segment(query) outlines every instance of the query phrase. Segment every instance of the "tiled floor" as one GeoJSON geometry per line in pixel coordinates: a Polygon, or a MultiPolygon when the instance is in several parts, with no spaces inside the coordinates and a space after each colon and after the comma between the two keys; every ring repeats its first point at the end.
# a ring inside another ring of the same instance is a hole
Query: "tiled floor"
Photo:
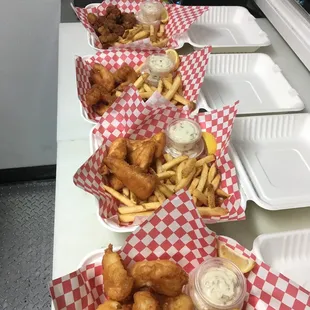
{"type": "Polygon", "coordinates": [[[41,310],[50,309],[51,305],[51,300],[49,296],[48,283],[51,279],[52,273],[53,237],[55,192],[55,180],[47,181],[31,182],[13,185],[0,186],[0,309],[3,310],[25,309],[30,310],[41,310]]]}

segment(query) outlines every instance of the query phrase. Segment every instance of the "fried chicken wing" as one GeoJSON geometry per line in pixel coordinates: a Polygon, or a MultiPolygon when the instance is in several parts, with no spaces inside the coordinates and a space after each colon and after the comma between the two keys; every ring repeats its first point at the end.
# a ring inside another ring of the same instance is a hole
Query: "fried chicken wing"
{"type": "Polygon", "coordinates": [[[186,272],[180,267],[173,262],[166,260],[157,260],[155,261],[146,261],[138,262],[130,269],[129,273],[134,279],[134,288],[138,289],[145,286],[149,287],[157,293],[165,295],[170,297],[174,297],[180,295],[182,291],[183,286],[188,283],[188,276],[186,272]]]}
{"type": "Polygon", "coordinates": [[[113,246],[110,244],[106,250],[102,260],[103,273],[104,283],[104,290],[106,295],[111,299],[117,301],[122,301],[126,299],[131,293],[133,286],[133,277],[129,276],[126,270],[123,265],[122,261],[118,253],[113,253],[113,246]]]}
{"type": "Polygon", "coordinates": [[[132,309],[133,310],[160,310],[160,306],[159,303],[151,293],[147,291],[140,291],[134,294],[134,303],[132,309]]]}
{"type": "Polygon", "coordinates": [[[195,310],[195,308],[191,298],[187,295],[185,294],[181,294],[178,296],[174,297],[166,298],[162,309],[165,310],[195,310]]]}
{"type": "Polygon", "coordinates": [[[133,83],[137,80],[138,76],[138,75],[134,69],[132,67],[125,63],[123,63],[121,67],[114,72],[114,78],[116,82],[116,83],[120,84],[117,88],[123,90],[125,86],[129,85],[129,84],[133,83]]]}
{"type": "Polygon", "coordinates": [[[147,171],[153,161],[156,148],[156,144],[153,141],[149,140],[150,141],[145,141],[141,142],[137,148],[128,154],[128,159],[130,164],[140,167],[143,171],[147,171]]]}
{"type": "MultiPolygon", "coordinates": [[[[105,89],[109,92],[111,92],[114,88],[115,84],[115,80],[113,75],[107,68],[100,64],[95,63],[93,67],[93,70],[101,75],[101,80],[100,85],[104,86],[105,89]]],[[[97,84],[99,84],[98,82],[97,84]]]]}
{"type": "Polygon", "coordinates": [[[151,196],[154,191],[158,181],[156,175],[153,175],[145,173],[138,167],[130,165],[123,160],[109,156],[103,159],[104,162],[112,173],[130,190],[136,195],[139,199],[144,200],[151,196]]]}

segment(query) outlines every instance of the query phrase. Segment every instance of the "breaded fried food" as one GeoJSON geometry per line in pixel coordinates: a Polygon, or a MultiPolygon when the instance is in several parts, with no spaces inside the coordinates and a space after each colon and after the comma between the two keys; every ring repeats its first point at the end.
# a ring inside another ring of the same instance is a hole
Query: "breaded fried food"
{"type": "Polygon", "coordinates": [[[103,273],[104,283],[104,291],[107,296],[111,299],[115,301],[119,301],[120,302],[125,300],[131,293],[133,286],[134,281],[132,277],[128,275],[127,271],[124,267],[121,258],[118,253],[113,252],[113,246],[110,244],[106,250],[102,260],[103,273]]]}
{"type": "Polygon", "coordinates": [[[156,293],[165,295],[169,297],[175,297],[181,294],[183,286],[188,283],[188,276],[186,272],[180,267],[175,263],[168,260],[157,260],[153,261],[147,261],[137,262],[129,271],[130,275],[134,278],[134,288],[138,289],[145,286],[149,287],[156,293]]]}
{"type": "Polygon", "coordinates": [[[181,294],[178,296],[174,297],[166,298],[162,308],[164,310],[195,310],[195,308],[191,298],[187,295],[185,294],[181,294]]]}
{"type": "Polygon", "coordinates": [[[146,173],[143,172],[141,168],[135,166],[129,165],[126,161],[109,156],[103,159],[104,164],[106,164],[110,171],[112,173],[131,191],[141,200],[146,200],[151,196],[154,191],[158,181],[157,176],[146,173]]]}
{"type": "Polygon", "coordinates": [[[108,300],[106,301],[102,304],[98,306],[96,310],[122,310],[122,306],[119,302],[110,300],[108,300]]]}
{"type": "Polygon", "coordinates": [[[111,174],[108,176],[108,180],[111,187],[117,191],[119,191],[124,188],[124,184],[113,174],[111,174]]]}
{"type": "Polygon", "coordinates": [[[93,70],[95,73],[99,73],[101,77],[101,80],[96,83],[101,85],[109,92],[111,92],[114,88],[115,84],[115,80],[113,74],[104,66],[100,64],[96,63],[93,66],[93,70]]]}
{"type": "Polygon", "coordinates": [[[160,310],[160,306],[159,303],[152,294],[148,291],[140,291],[134,294],[134,303],[132,309],[133,310],[160,310]]]}
{"type": "Polygon", "coordinates": [[[118,83],[119,84],[118,89],[123,90],[124,88],[130,84],[132,84],[138,79],[138,75],[134,69],[132,67],[125,63],[123,63],[120,68],[117,69],[114,73],[114,78],[117,84],[118,83]]]}
{"type": "Polygon", "coordinates": [[[156,145],[153,141],[149,140],[150,141],[144,141],[134,150],[128,154],[128,159],[130,164],[140,167],[143,171],[147,171],[152,163],[154,158],[154,154],[156,149],[156,145]]]}

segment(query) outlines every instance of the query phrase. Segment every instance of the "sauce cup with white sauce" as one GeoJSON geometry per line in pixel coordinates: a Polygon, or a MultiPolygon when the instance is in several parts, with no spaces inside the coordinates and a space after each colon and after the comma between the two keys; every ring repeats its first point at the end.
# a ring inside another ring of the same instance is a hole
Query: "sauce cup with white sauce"
{"type": "Polygon", "coordinates": [[[212,258],[208,259],[191,273],[189,277],[188,293],[189,293],[194,303],[197,310],[229,310],[242,309],[246,295],[246,281],[244,275],[236,265],[229,260],[217,257],[219,258],[212,258]]]}
{"type": "Polygon", "coordinates": [[[166,151],[174,157],[177,157],[181,155],[186,155],[190,157],[196,157],[200,155],[203,151],[204,147],[203,142],[201,136],[201,129],[199,124],[191,119],[182,118],[174,120],[170,123],[166,129],[166,135],[167,139],[166,144],[166,151]]]}
{"type": "Polygon", "coordinates": [[[159,1],[154,1],[149,0],[142,2],[140,6],[141,16],[146,23],[150,23],[150,24],[161,20],[161,15],[163,11],[164,7],[163,6],[159,1]]]}

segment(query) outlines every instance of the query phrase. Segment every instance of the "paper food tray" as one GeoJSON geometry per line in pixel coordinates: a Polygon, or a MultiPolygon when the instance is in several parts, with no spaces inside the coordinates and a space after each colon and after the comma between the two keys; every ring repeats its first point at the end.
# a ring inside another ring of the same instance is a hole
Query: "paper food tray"
{"type": "MultiPolygon", "coordinates": [[[[272,269],[265,263],[256,258],[255,255],[234,240],[223,236],[218,236],[204,225],[192,201],[187,193],[183,191],[169,202],[165,203],[162,208],[157,211],[133,233],[129,235],[119,253],[125,265],[130,268],[135,262],[147,260],[166,259],[173,261],[189,274],[208,258],[217,256],[217,239],[239,254],[257,261],[255,267],[245,276],[247,281],[247,293],[243,309],[250,310],[277,309],[281,310],[292,309],[306,309],[310,304],[309,292],[278,272],[272,269]]],[[[82,261],[79,269],[52,281],[50,285],[50,291],[56,310],[65,309],[74,309],[79,310],[94,309],[106,300],[103,291],[102,265],[101,261],[104,249],[93,252],[82,261]]]]}
{"type": "Polygon", "coordinates": [[[300,230],[269,234],[264,234],[259,236],[254,240],[253,247],[253,251],[256,256],[276,270],[280,272],[308,290],[310,290],[310,282],[309,278],[310,270],[310,229],[300,230]]]}
{"type": "Polygon", "coordinates": [[[272,210],[278,210],[310,206],[310,193],[309,189],[310,179],[310,141],[309,137],[310,125],[310,114],[299,114],[259,116],[237,118],[235,121],[231,139],[231,157],[236,166],[239,179],[247,200],[253,200],[256,204],[265,209],[272,210]]]}
{"type": "Polygon", "coordinates": [[[210,55],[210,57],[203,85],[201,90],[210,108],[217,109],[226,105],[233,100],[240,100],[240,104],[238,108],[238,115],[249,114],[274,113],[300,111],[304,109],[304,104],[295,89],[293,89],[283,75],[280,69],[268,55],[256,53],[254,54],[224,54],[210,55]]]}
{"type": "Polygon", "coordinates": [[[201,48],[210,45],[212,46],[212,53],[252,52],[256,51],[259,47],[266,46],[271,44],[266,33],[258,26],[254,16],[252,16],[246,8],[235,6],[210,6],[208,11],[198,18],[196,22],[192,24],[187,33],[182,35],[182,42],[191,44],[195,48],[201,48]]]}

